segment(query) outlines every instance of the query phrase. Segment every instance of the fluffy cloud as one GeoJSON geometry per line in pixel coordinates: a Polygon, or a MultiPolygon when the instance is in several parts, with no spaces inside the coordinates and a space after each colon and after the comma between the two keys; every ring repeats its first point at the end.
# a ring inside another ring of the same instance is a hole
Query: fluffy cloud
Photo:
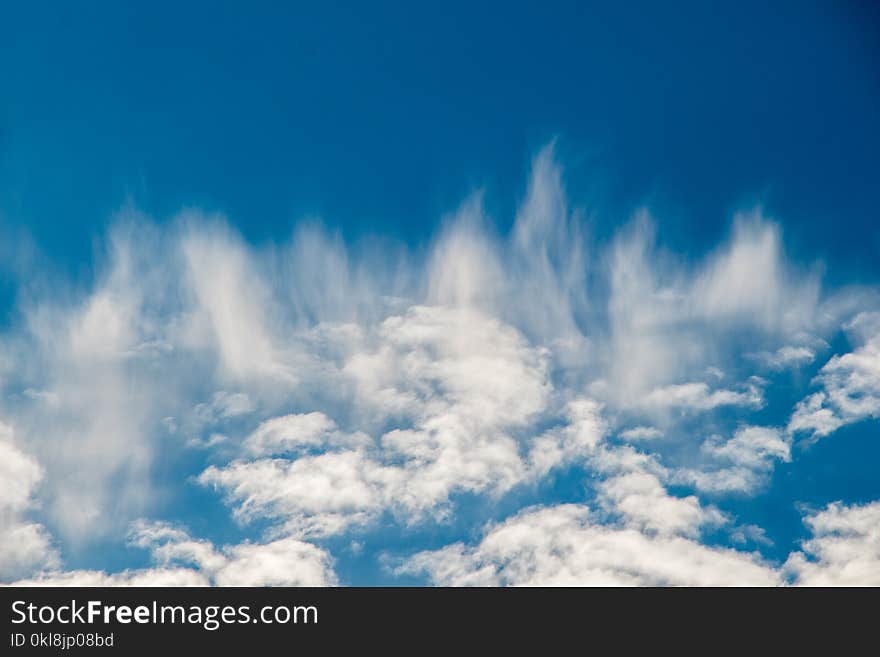
{"type": "Polygon", "coordinates": [[[683,537],[672,535],[650,535],[631,528],[619,528],[592,521],[592,513],[586,506],[570,504],[540,509],[528,509],[488,531],[478,544],[470,547],[458,542],[441,550],[417,553],[396,569],[401,574],[427,574],[434,584],[452,586],[552,586],[683,585],[688,586],[773,585],[779,582],[778,575],[753,555],[722,548],[711,548],[683,537]]]}
{"type": "Polygon", "coordinates": [[[256,456],[264,456],[289,453],[329,447],[335,445],[350,445],[370,440],[364,435],[360,441],[357,436],[348,436],[338,430],[334,421],[319,411],[305,414],[292,414],[270,419],[263,422],[244,440],[244,447],[247,452],[256,456]]]}
{"type": "Polygon", "coordinates": [[[531,477],[539,479],[549,473],[554,468],[574,462],[584,462],[593,453],[604,438],[607,430],[607,424],[602,415],[601,405],[594,400],[581,398],[572,401],[567,404],[564,415],[565,423],[549,430],[540,435],[531,442],[528,458],[528,466],[531,477]]]}
{"type": "Polygon", "coordinates": [[[798,404],[789,422],[789,432],[805,432],[817,438],[825,436],[842,426],[870,418],[880,418],[880,313],[860,313],[847,327],[855,342],[859,345],[854,351],[831,358],[821,369],[815,380],[822,386],[822,391],[810,395],[798,404]]]}
{"type": "Polygon", "coordinates": [[[213,584],[220,586],[324,586],[337,583],[332,568],[332,559],[326,551],[314,545],[288,537],[265,543],[246,542],[217,549],[208,541],[193,539],[184,531],[164,523],[152,523],[138,522],[133,528],[131,541],[134,545],[149,549],[155,561],[165,568],[178,564],[191,564],[213,584]]]}
{"type": "Polygon", "coordinates": [[[737,429],[733,437],[725,441],[716,435],[702,443],[701,452],[709,461],[703,469],[681,469],[673,477],[679,481],[690,483],[700,491],[753,493],[767,482],[777,460],[788,463],[791,459],[791,438],[778,429],[769,427],[744,426],[737,429]]]}
{"type": "Polygon", "coordinates": [[[749,406],[759,409],[763,402],[763,398],[760,387],[754,382],[750,382],[743,391],[737,391],[724,389],[711,391],[706,383],[699,382],[659,387],[647,394],[643,401],[644,406],[653,410],[682,410],[705,411],[724,406],[749,406]]]}
{"type": "Polygon", "coordinates": [[[164,523],[149,523],[141,521],[134,525],[130,539],[132,545],[150,550],[156,567],[109,574],[101,571],[45,571],[33,579],[17,581],[14,585],[75,586],[327,586],[337,583],[330,555],[316,546],[291,538],[285,538],[266,543],[247,542],[217,549],[209,541],[193,539],[184,531],[164,523]]]}
{"type": "Polygon", "coordinates": [[[373,440],[363,433],[343,434],[328,417],[319,413],[278,417],[262,423],[244,442],[246,452],[265,458],[238,459],[225,466],[207,468],[199,480],[223,490],[242,521],[264,516],[284,522],[285,530],[300,535],[328,535],[368,522],[388,510],[410,523],[428,515],[441,518],[450,511],[451,496],[463,492],[500,494],[553,468],[589,454],[604,434],[598,403],[588,399],[571,400],[560,412],[563,423],[536,436],[526,430],[548,404],[550,389],[543,352],[530,347],[517,331],[471,308],[421,307],[383,321],[372,338],[373,350],[359,352],[343,364],[341,370],[353,380],[358,404],[398,415],[395,425],[373,440]],[[319,454],[288,454],[288,458],[268,458],[264,455],[299,451],[320,447],[319,454]]]}
{"type": "Polygon", "coordinates": [[[91,570],[79,570],[42,572],[33,577],[12,582],[10,586],[41,586],[54,587],[58,586],[81,587],[123,586],[146,587],[207,586],[211,584],[206,577],[196,570],[184,568],[153,568],[149,569],[126,570],[113,573],[91,570]]]}
{"type": "Polygon", "coordinates": [[[792,554],[785,564],[784,571],[796,584],[812,586],[880,586],[880,501],[860,506],[848,506],[838,503],[831,504],[824,509],[807,517],[806,522],[813,536],[803,543],[802,550],[792,554]]]}
{"type": "MultiPolygon", "coordinates": [[[[296,582],[333,582],[320,538],[377,527],[379,518],[400,526],[455,520],[461,500],[536,495],[560,468],[571,466],[588,475],[596,503],[526,512],[511,527],[559,520],[560,535],[586,539],[575,573],[611,573],[609,581],[671,583],[727,581],[713,570],[725,563],[751,583],[767,570],[750,555],[699,545],[703,529],[733,522],[699,496],[754,492],[768,481],[775,463],[789,460],[790,434],[745,424],[745,416],[763,408],[772,382],[754,377],[750,363],[772,377],[784,367],[802,364],[863,300],[823,298],[816,275],[799,271],[786,260],[780,228],[758,212],[735,217],[729,238],[701,260],[668,253],[658,244],[651,219],[644,211],[605,244],[591,240],[586,219],[567,203],[563,175],[550,146],[536,155],[524,200],[507,235],[493,233],[480,193],[462,203],[431,244],[414,250],[387,245],[354,247],[315,224],[300,224],[287,244],[250,245],[221,219],[190,211],[158,229],[137,214],[122,218],[89,286],[77,288],[28,271],[19,322],[0,336],[1,412],[16,428],[16,445],[0,442],[8,466],[0,471],[10,501],[1,497],[3,531],[17,538],[0,549],[11,576],[47,568],[43,581],[223,583],[241,581],[246,571],[271,575],[284,560],[303,564],[296,582]],[[165,526],[142,527],[137,543],[155,555],[156,567],[123,573],[61,572],[44,528],[26,518],[31,504],[41,503],[46,524],[65,546],[121,535],[132,520],[155,511],[154,480],[186,482],[191,477],[217,490],[239,521],[269,520],[267,533],[238,546],[218,547],[165,526]],[[701,563],[694,575],[651,569],[645,559],[680,559],[701,563]],[[615,544],[635,566],[596,556],[615,544]],[[671,484],[690,485],[693,495],[670,495],[671,484]],[[637,442],[645,452],[620,447],[618,440],[637,442]],[[728,441],[704,436],[734,433],[728,441]]],[[[876,334],[866,313],[849,327],[859,346],[825,365],[817,379],[822,389],[799,404],[788,428],[822,435],[845,423],[877,416],[876,334]]],[[[479,547],[460,548],[465,564],[482,558],[479,547]]]]}
{"type": "Polygon", "coordinates": [[[605,476],[596,485],[598,501],[607,512],[621,521],[623,525],[650,534],[670,535],[677,534],[690,537],[698,536],[703,526],[724,524],[727,520],[715,507],[704,507],[695,496],[677,497],[669,494],[663,482],[671,477],[668,469],[660,465],[655,457],[628,447],[602,449],[591,460],[594,471],[605,476]]]}
{"type": "MultiPolygon", "coordinates": [[[[482,539],[475,545],[456,543],[437,550],[417,553],[395,568],[399,574],[427,574],[435,584],[452,586],[667,585],[706,586],[752,585],[764,586],[788,583],[805,586],[877,586],[880,580],[880,501],[858,507],[835,503],[805,518],[813,536],[802,544],[802,550],[791,554],[781,568],[773,568],[756,554],[705,545],[677,534],[645,532],[631,526],[614,526],[600,520],[587,506],[571,504],[525,510],[498,525],[488,527],[482,539]]],[[[768,542],[761,527],[747,526],[739,529],[735,542],[768,542]]]]}
{"type": "Polygon", "coordinates": [[[0,424],[0,534],[3,538],[0,542],[0,578],[9,578],[37,568],[57,565],[58,557],[43,526],[27,519],[26,513],[34,503],[33,494],[35,488],[43,476],[43,470],[33,458],[20,451],[12,442],[12,429],[6,425],[0,424]]]}

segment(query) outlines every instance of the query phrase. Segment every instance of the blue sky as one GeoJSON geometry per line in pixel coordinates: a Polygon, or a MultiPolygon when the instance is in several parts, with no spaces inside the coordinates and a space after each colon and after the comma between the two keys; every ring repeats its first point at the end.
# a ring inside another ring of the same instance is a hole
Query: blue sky
{"type": "Polygon", "coordinates": [[[510,3],[448,3],[418,10],[402,2],[352,6],[209,3],[36,3],[2,10],[0,17],[0,274],[2,417],[7,476],[19,492],[2,501],[12,548],[0,556],[0,578],[287,583],[842,583],[880,578],[875,520],[880,518],[877,429],[880,412],[880,241],[875,198],[880,181],[880,32],[871,3],[510,3]],[[652,562],[711,564],[699,573],[643,566],[652,562]],[[609,545],[633,563],[601,560],[609,545]],[[860,557],[841,563],[846,536],[860,557]],[[290,580],[259,579],[280,569],[290,580]]]}

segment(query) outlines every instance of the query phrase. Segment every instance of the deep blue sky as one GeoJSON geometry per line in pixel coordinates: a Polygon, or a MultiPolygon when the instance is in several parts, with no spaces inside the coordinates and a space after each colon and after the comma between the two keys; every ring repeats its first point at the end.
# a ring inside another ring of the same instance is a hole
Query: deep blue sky
{"type": "Polygon", "coordinates": [[[426,240],[439,218],[472,189],[485,185],[492,214],[507,223],[530,158],[539,145],[558,135],[573,198],[596,214],[599,233],[625,219],[633,208],[645,202],[658,214],[665,240],[684,247],[716,243],[735,209],[761,201],[773,216],[783,217],[791,248],[807,259],[824,258],[833,276],[875,278],[880,232],[875,226],[880,150],[880,30],[871,3],[504,3],[445,3],[415,9],[410,3],[360,3],[342,9],[331,3],[192,3],[33,3],[3,8],[0,26],[0,220],[7,231],[25,229],[54,261],[77,267],[108,220],[128,199],[161,221],[187,204],[222,211],[254,241],[284,237],[297,219],[314,214],[354,238],[363,233],[392,234],[410,243],[426,240]]]}

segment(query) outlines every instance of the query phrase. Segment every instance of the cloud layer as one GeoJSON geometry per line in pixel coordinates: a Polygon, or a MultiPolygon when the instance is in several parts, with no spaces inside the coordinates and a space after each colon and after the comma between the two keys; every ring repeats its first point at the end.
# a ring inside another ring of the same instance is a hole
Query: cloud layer
{"type": "Polygon", "coordinates": [[[570,208],[552,145],[537,154],[524,199],[508,235],[497,235],[477,193],[444,219],[435,241],[419,250],[389,245],[354,248],[316,224],[301,224],[286,244],[249,245],[223,218],[188,212],[159,227],[131,210],[119,216],[92,280],[78,287],[46,275],[30,275],[20,295],[19,320],[0,337],[2,408],[0,525],[8,539],[0,549],[0,577],[46,583],[333,584],[337,545],[366,536],[377,546],[376,569],[445,584],[751,584],[851,582],[876,569],[876,560],[852,556],[871,542],[871,507],[833,504],[805,519],[812,536],[780,563],[760,556],[765,532],[720,509],[725,496],[757,496],[769,486],[779,464],[797,464],[796,440],[826,437],[842,426],[880,417],[880,347],[876,295],[863,289],[824,290],[814,266],[798,267],[785,257],[782,229],[758,210],[734,216],[726,241],[700,258],[664,251],[653,218],[642,210],[605,244],[592,239],[583,213],[570,208]],[[169,508],[164,496],[215,492],[248,539],[238,542],[191,537],[180,523],[153,520],[169,508]],[[148,553],[154,565],[116,573],[64,567],[64,554],[112,539],[148,553]],[[465,537],[442,548],[398,554],[384,550],[381,536],[441,526],[465,537]],[[764,416],[776,388],[815,362],[816,378],[798,388],[799,400],[768,423],[764,416]],[[553,485],[562,477],[577,478],[580,500],[556,500],[553,485]],[[843,327],[853,347],[849,352],[828,355],[829,343],[843,327]],[[460,519],[480,508],[478,539],[460,519]]]}

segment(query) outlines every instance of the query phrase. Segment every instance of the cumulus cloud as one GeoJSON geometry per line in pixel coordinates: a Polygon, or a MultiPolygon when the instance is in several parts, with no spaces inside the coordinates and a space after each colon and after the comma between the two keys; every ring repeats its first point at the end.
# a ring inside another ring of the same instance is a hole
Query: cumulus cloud
{"type": "Polygon", "coordinates": [[[880,586],[880,501],[867,504],[849,506],[839,503],[832,503],[822,510],[807,516],[806,523],[813,536],[804,542],[801,551],[795,552],[789,557],[784,566],[784,571],[795,584],[811,586],[880,586]]]}
{"type": "Polygon", "coordinates": [[[867,419],[880,417],[880,313],[868,312],[858,314],[847,327],[858,347],[850,353],[833,356],[821,369],[815,380],[823,389],[808,396],[797,405],[791,417],[788,429],[792,432],[804,432],[811,436],[818,438],[828,435],[842,426],[867,419]]]}
{"type": "MultiPolygon", "coordinates": [[[[860,506],[847,506],[836,502],[805,519],[813,535],[778,568],[762,560],[758,554],[721,547],[711,547],[678,534],[646,532],[632,526],[616,526],[603,521],[585,505],[570,504],[524,510],[504,522],[488,526],[477,544],[456,543],[440,549],[416,553],[395,567],[399,574],[426,574],[434,584],[452,586],[606,586],[610,585],[761,586],[788,584],[807,586],[876,586],[880,580],[880,501],[860,506]]],[[[734,543],[768,543],[762,528],[749,525],[735,529],[734,543]]]]}
{"type": "Polygon", "coordinates": [[[83,587],[124,586],[141,587],[163,587],[208,586],[210,581],[196,570],[184,568],[151,568],[149,569],[136,569],[110,573],[94,570],[77,570],[41,572],[30,578],[13,581],[10,586],[83,587]]]}
{"type": "Polygon", "coordinates": [[[617,517],[622,524],[648,534],[682,535],[692,537],[698,536],[702,527],[724,524],[728,519],[715,508],[705,506],[693,495],[682,497],[670,495],[663,481],[670,479],[670,471],[657,462],[656,457],[629,447],[610,447],[600,451],[590,460],[594,470],[605,477],[596,484],[597,499],[600,505],[610,514],[617,517]]]}
{"type": "Polygon", "coordinates": [[[732,438],[725,440],[718,436],[713,436],[702,443],[701,452],[709,461],[703,469],[681,469],[673,477],[679,481],[690,483],[701,491],[717,493],[724,492],[753,493],[767,482],[777,461],[787,462],[791,461],[791,438],[778,429],[770,427],[744,426],[738,428],[732,438]]]}
{"type": "Polygon", "coordinates": [[[359,403],[396,416],[397,424],[372,440],[364,433],[344,435],[329,418],[320,413],[274,418],[263,423],[244,443],[250,455],[280,454],[320,446],[319,454],[291,454],[286,458],[238,459],[225,466],[207,468],[199,481],[218,487],[234,506],[236,515],[245,521],[263,516],[284,522],[285,530],[305,535],[328,535],[371,520],[388,510],[410,523],[427,515],[439,518],[450,512],[451,496],[463,492],[498,494],[590,452],[605,431],[597,403],[588,399],[570,400],[560,412],[561,424],[536,436],[526,430],[548,404],[550,387],[543,351],[531,348],[515,329],[470,308],[414,307],[405,315],[386,318],[372,337],[373,351],[359,352],[341,368],[353,381],[359,403]]]}
{"type": "Polygon", "coordinates": [[[595,522],[587,506],[570,504],[552,507],[526,510],[489,530],[476,546],[457,543],[438,550],[418,553],[396,568],[400,574],[426,574],[434,584],[450,586],[602,586],[635,585],[688,586],[773,585],[779,582],[778,575],[754,555],[723,548],[712,548],[677,535],[649,535],[632,528],[620,528],[595,522]]]}
{"type": "Polygon", "coordinates": [[[574,462],[584,462],[593,453],[604,438],[607,431],[607,423],[602,414],[601,404],[591,399],[581,398],[569,402],[565,410],[565,421],[563,425],[555,427],[543,433],[533,440],[528,454],[528,468],[532,478],[541,478],[557,467],[574,462]]]}
{"type": "Polygon", "coordinates": [[[303,414],[292,414],[274,418],[261,422],[257,429],[246,438],[243,444],[246,451],[256,456],[266,456],[324,448],[336,445],[354,445],[370,441],[367,436],[350,436],[338,431],[335,422],[320,411],[303,414]]]}
{"type": "Polygon", "coordinates": [[[326,551],[313,545],[289,537],[265,543],[248,542],[217,548],[209,541],[191,538],[184,530],[165,523],[153,523],[138,521],[132,528],[129,541],[132,545],[149,550],[156,565],[152,567],[115,573],[79,570],[68,571],[46,570],[33,579],[16,581],[13,585],[64,586],[325,586],[336,584],[337,580],[332,568],[333,560],[326,551]]]}
{"type": "Polygon", "coordinates": [[[49,567],[58,564],[58,556],[45,529],[41,524],[28,520],[27,513],[34,503],[34,489],[43,477],[43,471],[36,460],[19,450],[12,442],[13,434],[11,427],[0,422],[0,536],[0,578],[10,578],[36,568],[49,567]]]}

